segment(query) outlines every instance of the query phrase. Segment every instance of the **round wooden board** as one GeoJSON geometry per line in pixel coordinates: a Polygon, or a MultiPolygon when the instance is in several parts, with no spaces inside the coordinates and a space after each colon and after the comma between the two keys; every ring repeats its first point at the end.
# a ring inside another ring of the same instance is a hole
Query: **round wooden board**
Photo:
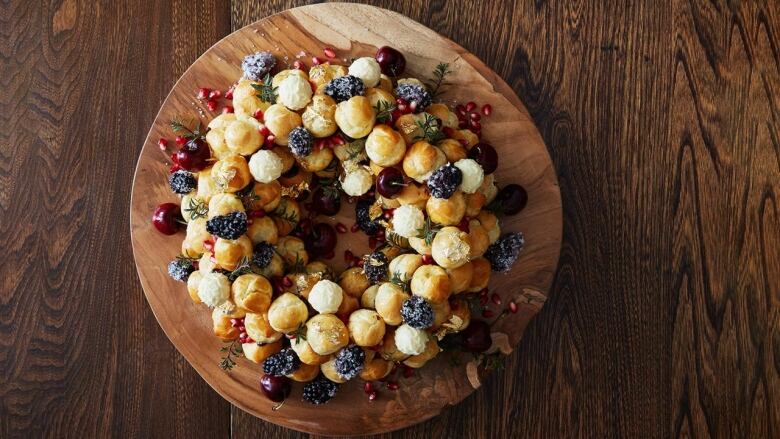
{"type": "MultiPolygon", "coordinates": [[[[472,101],[492,104],[494,114],[483,119],[483,138],[497,148],[501,162],[495,176],[500,184],[519,183],[529,191],[529,205],[518,215],[502,218],[502,231],[523,231],[527,246],[509,275],[493,274],[489,288],[502,296],[504,305],[512,300],[519,304],[519,311],[496,322],[493,330],[508,334],[512,347],[518,343],[527,324],[544,303],[556,269],[561,244],[562,220],[560,194],[555,171],[545,146],[526,109],[508,85],[477,58],[453,42],[418,23],[394,12],[366,5],[331,3],[295,8],[257,22],[227,36],[202,55],[182,76],[166,99],[146,139],[136,169],[131,204],[131,233],[136,265],[146,297],[163,330],[186,359],[213,388],[232,403],[246,411],[274,423],[305,432],[332,435],[351,435],[381,433],[406,427],[437,415],[444,407],[458,403],[474,391],[466,377],[465,366],[451,367],[442,354],[409,379],[403,379],[400,391],[382,391],[379,400],[369,403],[358,380],[342,385],[338,396],[323,407],[301,402],[301,385],[296,385],[284,408],[273,413],[272,404],[259,393],[260,366],[242,358],[229,374],[219,368],[222,342],[212,335],[210,311],[190,300],[183,285],[167,277],[166,264],[179,253],[183,235],[163,236],[150,223],[151,213],[159,203],[178,201],[167,186],[168,158],[156,145],[158,138],[173,138],[167,123],[176,117],[196,117],[202,111],[204,125],[215,115],[194,97],[201,86],[225,90],[241,76],[240,63],[245,55],[262,49],[274,52],[282,65],[293,62],[299,52],[304,51],[306,64],[326,46],[334,47],[342,64],[354,57],[373,55],[378,47],[389,44],[403,52],[407,60],[407,76],[427,78],[437,63],[448,62],[454,72],[443,96],[444,103],[472,101]]],[[[367,249],[365,234],[341,234],[337,256],[348,246],[358,253],[367,249]]],[[[344,203],[339,216],[328,221],[354,224],[354,206],[344,203]]],[[[329,262],[337,268],[344,268],[340,256],[329,262]]]]}

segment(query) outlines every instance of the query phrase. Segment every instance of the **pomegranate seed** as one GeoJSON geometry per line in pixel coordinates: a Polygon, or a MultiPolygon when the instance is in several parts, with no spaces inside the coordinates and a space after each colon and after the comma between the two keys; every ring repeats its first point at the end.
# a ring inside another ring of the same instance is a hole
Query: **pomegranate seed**
{"type": "Polygon", "coordinates": [[[364,391],[367,395],[368,394],[374,391],[374,388],[372,384],[373,383],[367,382],[364,385],[364,391]]]}
{"type": "MultiPolygon", "coordinates": [[[[259,128],[259,132],[264,136],[268,136],[270,134],[270,130],[264,125],[263,125],[259,128]]],[[[257,111],[260,112],[260,116],[262,119],[262,112],[259,110],[257,111]]],[[[257,112],[255,113],[256,115],[257,113],[257,112]]]]}
{"type": "Polygon", "coordinates": [[[313,56],[311,60],[313,65],[320,65],[322,61],[317,57],[315,56],[314,58],[313,56]]]}
{"type": "Polygon", "coordinates": [[[463,129],[467,127],[467,122],[464,120],[463,120],[459,122],[458,127],[461,129],[463,129]]]}
{"type": "Polygon", "coordinates": [[[347,227],[343,224],[339,222],[339,223],[336,224],[336,229],[338,232],[339,233],[347,233],[347,227]]]}
{"type": "Polygon", "coordinates": [[[483,288],[483,289],[479,291],[479,295],[482,296],[487,296],[487,295],[489,291],[487,288],[483,288]]]}
{"type": "Polygon", "coordinates": [[[481,125],[479,121],[471,120],[470,120],[469,124],[472,128],[477,129],[481,129],[481,125]]]}
{"type": "Polygon", "coordinates": [[[229,100],[233,100],[234,86],[231,86],[225,93],[225,98],[229,100]]]}
{"type": "MultiPolygon", "coordinates": [[[[258,120],[262,120],[264,115],[263,111],[259,109],[254,112],[253,117],[258,120]]],[[[260,130],[261,130],[261,134],[263,131],[263,129],[268,130],[264,125],[263,125],[260,130]]],[[[266,135],[268,134],[263,134],[266,135]]]]}
{"type": "Polygon", "coordinates": [[[246,332],[246,330],[242,320],[237,327],[237,328],[239,331],[240,332],[246,332]]]}
{"type": "Polygon", "coordinates": [[[373,401],[372,402],[376,400],[378,396],[377,392],[374,391],[374,392],[369,393],[368,397],[369,401],[373,401]]]}
{"type": "Polygon", "coordinates": [[[508,305],[508,307],[511,313],[517,313],[518,309],[518,308],[517,304],[513,301],[510,301],[508,305]]]}
{"type": "Polygon", "coordinates": [[[273,147],[275,139],[275,136],[271,134],[266,137],[265,142],[266,145],[269,149],[273,147]]]}
{"type": "Polygon", "coordinates": [[[417,107],[417,103],[416,101],[412,101],[409,105],[409,109],[413,112],[415,111],[417,107]]]}
{"type": "Polygon", "coordinates": [[[492,318],[495,314],[493,310],[487,309],[482,312],[482,317],[487,318],[492,318]]]}
{"type": "Polygon", "coordinates": [[[331,251],[325,255],[324,256],[325,259],[330,260],[334,258],[335,256],[335,252],[333,251],[331,251]]]}
{"type": "Polygon", "coordinates": [[[458,229],[464,232],[469,233],[469,224],[467,219],[465,218],[464,217],[458,225],[457,224],[458,229]]]}
{"type": "Polygon", "coordinates": [[[364,260],[362,259],[358,259],[356,262],[356,266],[361,267],[361,269],[364,265],[364,260]]]}
{"type": "Polygon", "coordinates": [[[466,109],[464,105],[460,104],[459,103],[456,107],[456,110],[459,115],[465,116],[466,114],[466,109]]]}
{"type": "Polygon", "coordinates": [[[211,91],[207,88],[199,88],[197,98],[202,100],[208,98],[211,91]]]}
{"type": "Polygon", "coordinates": [[[465,109],[468,113],[469,112],[473,111],[477,106],[473,101],[470,101],[466,104],[465,109]]]}
{"type": "Polygon", "coordinates": [[[240,324],[239,323],[238,319],[235,318],[231,318],[230,320],[231,326],[236,327],[240,324]]]}
{"type": "Polygon", "coordinates": [[[408,103],[405,99],[401,98],[397,98],[396,100],[396,104],[399,105],[408,105],[408,103]]]}
{"type": "Polygon", "coordinates": [[[162,138],[161,137],[158,141],[158,145],[160,149],[164,151],[168,145],[168,141],[166,139],[162,138]]]}
{"type": "Polygon", "coordinates": [[[223,114],[229,114],[234,112],[234,108],[232,106],[228,105],[227,105],[223,108],[222,113],[223,114]]]}
{"type": "Polygon", "coordinates": [[[306,67],[305,66],[302,61],[298,60],[297,60],[293,62],[293,68],[298,70],[302,70],[306,67]]]}
{"type": "Polygon", "coordinates": [[[463,139],[459,140],[459,142],[462,146],[467,147],[468,147],[469,141],[465,139],[463,139]]]}
{"type": "Polygon", "coordinates": [[[353,233],[357,232],[359,229],[359,225],[356,223],[350,227],[350,231],[353,233]]]}
{"type": "Polygon", "coordinates": [[[255,340],[250,337],[247,337],[245,342],[248,343],[255,343],[255,340]]]}
{"type": "Polygon", "coordinates": [[[289,287],[292,286],[292,282],[290,278],[286,276],[285,275],[282,279],[282,283],[285,287],[289,287]]]}
{"type": "Polygon", "coordinates": [[[482,108],[482,113],[486,116],[490,116],[492,113],[492,106],[489,104],[484,104],[482,108]]]}
{"type": "Polygon", "coordinates": [[[471,120],[477,121],[481,120],[481,117],[479,113],[471,113],[469,116],[471,120]]]}
{"type": "Polygon", "coordinates": [[[208,97],[211,99],[216,99],[220,98],[222,94],[220,90],[213,90],[209,93],[208,97]]]}
{"type": "Polygon", "coordinates": [[[331,47],[327,47],[325,48],[324,49],[324,53],[328,58],[332,59],[336,57],[336,53],[335,53],[334,49],[330,48],[331,47]]]}
{"type": "Polygon", "coordinates": [[[317,150],[321,150],[325,148],[325,140],[323,139],[318,139],[315,143],[315,147],[317,150]]]}
{"type": "Polygon", "coordinates": [[[380,230],[376,232],[375,236],[378,238],[384,238],[385,236],[385,232],[384,230],[380,230]]]}
{"type": "Polygon", "coordinates": [[[204,249],[208,250],[209,252],[213,252],[213,250],[214,242],[210,240],[206,240],[203,244],[204,249]]]}
{"type": "Polygon", "coordinates": [[[211,111],[215,111],[217,108],[218,103],[214,100],[208,100],[207,103],[207,108],[211,111]]]}
{"type": "Polygon", "coordinates": [[[399,389],[399,384],[395,382],[388,382],[386,386],[389,390],[394,391],[399,389]]]}
{"type": "Polygon", "coordinates": [[[354,260],[355,258],[354,254],[349,250],[346,250],[344,253],[344,258],[345,262],[350,262],[354,260]]]}
{"type": "Polygon", "coordinates": [[[239,335],[239,336],[241,339],[245,339],[247,336],[248,335],[244,332],[241,332],[239,335]]]}
{"type": "Polygon", "coordinates": [[[391,116],[393,121],[397,120],[404,114],[397,108],[391,112],[391,116]]]}
{"type": "Polygon", "coordinates": [[[332,142],[338,145],[343,145],[345,144],[345,140],[340,136],[339,135],[335,135],[331,137],[332,142]]]}
{"type": "Polygon", "coordinates": [[[405,104],[398,104],[397,107],[398,110],[402,112],[402,113],[406,111],[407,107],[407,105],[405,104]]]}
{"type": "Polygon", "coordinates": [[[423,255],[422,256],[422,262],[424,265],[428,265],[433,263],[433,259],[431,255],[425,254],[423,255]]]}
{"type": "Polygon", "coordinates": [[[500,297],[497,293],[493,293],[491,296],[491,300],[494,304],[499,305],[501,305],[502,301],[500,297]]]}
{"type": "Polygon", "coordinates": [[[483,306],[487,304],[489,299],[487,296],[484,296],[480,295],[479,297],[479,301],[482,306],[483,304],[483,306]]]}
{"type": "Polygon", "coordinates": [[[255,210],[251,211],[249,216],[252,218],[262,218],[266,216],[266,212],[263,210],[255,210]]]}
{"type": "Polygon", "coordinates": [[[176,144],[179,145],[184,145],[187,141],[187,139],[183,136],[176,136],[175,141],[176,144]]]}

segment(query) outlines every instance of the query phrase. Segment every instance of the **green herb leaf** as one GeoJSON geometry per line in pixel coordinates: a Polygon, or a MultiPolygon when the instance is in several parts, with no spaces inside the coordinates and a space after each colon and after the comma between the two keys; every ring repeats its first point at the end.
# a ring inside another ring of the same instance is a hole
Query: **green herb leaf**
{"type": "Polygon", "coordinates": [[[417,229],[417,237],[423,239],[428,247],[430,246],[436,234],[442,227],[433,223],[430,218],[431,217],[427,217],[425,223],[422,228],[417,229]]]}
{"type": "Polygon", "coordinates": [[[374,108],[376,115],[376,123],[385,123],[389,122],[392,118],[392,113],[396,107],[391,103],[384,100],[379,100],[374,108]]]}
{"type": "Polygon", "coordinates": [[[432,73],[433,77],[430,81],[426,82],[426,85],[430,91],[432,99],[434,99],[442,93],[441,87],[448,84],[444,80],[449,75],[453,73],[449,68],[449,63],[439,63],[436,67],[432,73]]]}
{"type": "MultiPolygon", "coordinates": [[[[207,127],[205,131],[203,131],[202,123],[198,121],[197,127],[193,130],[179,120],[174,119],[170,121],[170,126],[174,133],[181,135],[189,140],[204,139],[209,130],[207,127]]],[[[190,122],[191,125],[193,122],[190,122]]]]}
{"type": "Polygon", "coordinates": [[[424,121],[417,120],[417,124],[423,134],[415,137],[414,140],[425,140],[430,143],[434,144],[446,138],[446,137],[439,129],[436,119],[432,114],[424,113],[424,121]]]}
{"type": "Polygon", "coordinates": [[[222,370],[229,371],[237,364],[233,357],[238,357],[243,356],[243,349],[241,344],[238,339],[231,341],[229,346],[224,346],[219,350],[222,352],[226,352],[226,356],[222,357],[219,366],[222,370]]]}
{"type": "Polygon", "coordinates": [[[273,87],[271,78],[270,74],[266,74],[263,80],[263,84],[251,84],[252,86],[258,93],[257,97],[262,101],[267,103],[274,104],[277,98],[277,87],[273,87]]]}
{"type": "Polygon", "coordinates": [[[190,220],[194,220],[198,218],[206,217],[208,212],[208,206],[205,202],[195,197],[189,198],[188,206],[183,210],[190,216],[190,220]]]}

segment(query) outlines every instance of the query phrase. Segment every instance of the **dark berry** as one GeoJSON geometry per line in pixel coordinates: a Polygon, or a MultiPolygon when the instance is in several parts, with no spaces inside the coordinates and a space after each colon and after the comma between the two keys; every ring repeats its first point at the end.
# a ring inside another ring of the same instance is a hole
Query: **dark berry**
{"type": "Polygon", "coordinates": [[[272,244],[265,242],[260,242],[254,246],[253,254],[252,259],[252,263],[259,268],[264,268],[268,266],[271,261],[275,251],[274,247],[272,244]]]}
{"type": "Polygon", "coordinates": [[[414,111],[418,113],[421,112],[432,103],[431,97],[427,90],[423,87],[415,84],[401,83],[395,89],[395,93],[398,98],[402,98],[410,104],[416,101],[416,106],[414,111]]]}
{"type": "Polygon", "coordinates": [[[175,259],[169,263],[168,268],[168,272],[170,276],[174,279],[178,281],[185,282],[187,281],[191,273],[195,271],[195,269],[192,263],[189,259],[175,259]]]}
{"type": "Polygon", "coordinates": [[[404,55],[394,48],[388,46],[384,46],[379,48],[375,55],[375,59],[380,66],[382,73],[394,77],[401,75],[405,71],[406,61],[404,55]]]}
{"type": "Polygon", "coordinates": [[[495,148],[486,143],[477,143],[468,151],[468,157],[475,160],[483,169],[485,175],[491,174],[497,169],[498,163],[498,157],[495,148]]]}
{"type": "Polygon", "coordinates": [[[310,155],[313,149],[314,139],[310,132],[305,127],[300,126],[293,129],[288,136],[288,145],[291,151],[295,156],[302,157],[310,155]]]}
{"type": "Polygon", "coordinates": [[[386,255],[380,251],[376,251],[367,256],[363,268],[363,270],[367,278],[373,283],[378,283],[386,279],[388,268],[388,261],[386,255]]]}
{"type": "Polygon", "coordinates": [[[333,227],[326,223],[317,223],[312,227],[310,232],[305,240],[305,247],[307,251],[316,257],[324,256],[331,252],[335,248],[337,241],[336,232],[333,227]]]}
{"type": "Polygon", "coordinates": [[[193,173],[183,170],[178,170],[170,175],[169,180],[169,184],[173,192],[183,195],[190,193],[196,188],[197,181],[193,173]]]}
{"type": "Polygon", "coordinates": [[[502,212],[507,215],[513,215],[519,213],[526,205],[528,201],[528,195],[526,191],[522,186],[515,184],[509,184],[500,190],[496,198],[496,202],[500,207],[502,212]]]}
{"type": "Polygon", "coordinates": [[[342,349],[336,356],[334,363],[334,367],[337,373],[346,380],[349,380],[355,377],[361,372],[364,367],[365,357],[365,352],[358,346],[353,345],[342,349]]]}
{"type": "Polygon", "coordinates": [[[340,386],[321,375],[304,385],[302,394],[303,400],[316,405],[322,404],[327,402],[337,394],[339,387],[340,386]]]}
{"type": "Polygon", "coordinates": [[[423,298],[419,296],[412,296],[411,298],[404,301],[400,312],[404,322],[414,328],[422,330],[430,328],[434,322],[434,311],[428,302],[423,298]]]}
{"type": "Polygon", "coordinates": [[[288,347],[275,354],[272,355],[263,362],[263,369],[264,373],[279,376],[283,376],[291,374],[297,370],[300,367],[301,363],[295,352],[290,348],[288,347]]]}
{"type": "Polygon", "coordinates": [[[516,233],[509,233],[504,235],[491,245],[488,248],[484,256],[490,263],[493,271],[502,272],[508,272],[518,258],[519,254],[523,247],[524,243],[524,238],[522,233],[516,233]]]}
{"type": "Polygon", "coordinates": [[[439,168],[433,172],[426,182],[430,193],[433,197],[443,199],[449,199],[455,192],[462,181],[462,171],[451,163],[439,168]]]}
{"type": "Polygon", "coordinates": [[[156,229],[163,234],[170,235],[177,233],[183,221],[179,205],[172,203],[163,203],[156,208],[153,214],[152,222],[156,229]]]}
{"type": "Polygon", "coordinates": [[[242,69],[246,78],[255,81],[262,81],[265,75],[269,73],[276,66],[276,60],[273,54],[269,52],[258,52],[245,57],[242,63],[242,69]]]}
{"type": "Polygon", "coordinates": [[[247,232],[247,216],[245,212],[233,212],[225,215],[216,216],[208,220],[206,228],[208,232],[220,238],[232,240],[237,239],[247,232]]]}
{"type": "Polygon", "coordinates": [[[368,199],[361,199],[356,204],[356,222],[361,230],[368,235],[375,235],[382,227],[378,220],[379,218],[371,221],[369,214],[369,210],[372,204],[372,201],[368,199]]]}
{"type": "Polygon", "coordinates": [[[261,377],[260,383],[262,391],[271,401],[278,402],[284,401],[291,392],[291,386],[289,378],[282,376],[277,376],[266,374],[261,377]]]}
{"type": "Polygon", "coordinates": [[[492,344],[492,338],[490,332],[490,327],[486,322],[479,320],[472,320],[467,328],[460,333],[459,338],[462,347],[468,351],[476,353],[483,352],[489,349],[492,344]]]}
{"type": "Polygon", "coordinates": [[[332,97],[337,102],[345,101],[354,96],[364,95],[365,91],[365,85],[361,79],[351,75],[341,76],[342,77],[335,78],[325,85],[324,93],[332,97]]]}

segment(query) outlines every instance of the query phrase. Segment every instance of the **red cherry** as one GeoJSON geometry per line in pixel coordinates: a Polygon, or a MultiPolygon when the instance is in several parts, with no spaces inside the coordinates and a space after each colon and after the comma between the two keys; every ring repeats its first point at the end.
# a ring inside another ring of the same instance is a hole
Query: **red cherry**
{"type": "Polygon", "coordinates": [[[320,187],[313,193],[312,202],[312,207],[314,211],[327,216],[331,216],[335,215],[339,212],[341,205],[341,199],[339,195],[328,192],[321,187],[320,187]]]}
{"type": "Polygon", "coordinates": [[[266,374],[261,377],[260,384],[263,394],[269,399],[274,402],[282,402],[289,396],[291,389],[290,379],[283,376],[277,376],[266,374]]]}
{"type": "Polygon", "coordinates": [[[180,206],[174,203],[162,203],[155,210],[152,217],[152,223],[158,231],[166,235],[173,235],[178,231],[183,220],[181,216],[180,206]]]}
{"type": "Polygon", "coordinates": [[[404,177],[403,172],[396,168],[389,167],[382,170],[377,177],[376,184],[377,191],[384,197],[391,198],[401,192],[404,186],[404,177]]]}
{"type": "Polygon", "coordinates": [[[337,239],[337,234],[333,227],[325,223],[318,223],[313,226],[311,231],[307,236],[305,240],[305,247],[310,253],[316,256],[322,256],[332,252],[336,245],[337,239]]]}
{"type": "Polygon", "coordinates": [[[406,62],[404,55],[400,51],[388,46],[384,46],[379,48],[375,55],[375,59],[379,63],[382,73],[392,77],[396,77],[404,73],[406,62]]]}
{"type": "Polygon", "coordinates": [[[468,351],[477,353],[485,351],[490,348],[492,341],[490,333],[490,327],[486,322],[479,320],[472,320],[468,327],[462,332],[462,347],[468,351]]]}
{"type": "Polygon", "coordinates": [[[203,169],[207,166],[207,162],[211,156],[210,150],[206,142],[201,139],[195,139],[190,141],[181,149],[173,155],[173,161],[183,169],[190,171],[199,171],[203,169]]]}
{"type": "Polygon", "coordinates": [[[478,143],[469,150],[468,156],[476,161],[482,167],[485,174],[491,174],[497,169],[498,163],[498,158],[495,149],[490,145],[486,143],[478,143]]]}
{"type": "Polygon", "coordinates": [[[502,208],[504,214],[509,215],[514,215],[524,209],[528,201],[528,195],[526,191],[522,186],[515,184],[510,184],[501,189],[496,197],[497,201],[502,208]]]}

